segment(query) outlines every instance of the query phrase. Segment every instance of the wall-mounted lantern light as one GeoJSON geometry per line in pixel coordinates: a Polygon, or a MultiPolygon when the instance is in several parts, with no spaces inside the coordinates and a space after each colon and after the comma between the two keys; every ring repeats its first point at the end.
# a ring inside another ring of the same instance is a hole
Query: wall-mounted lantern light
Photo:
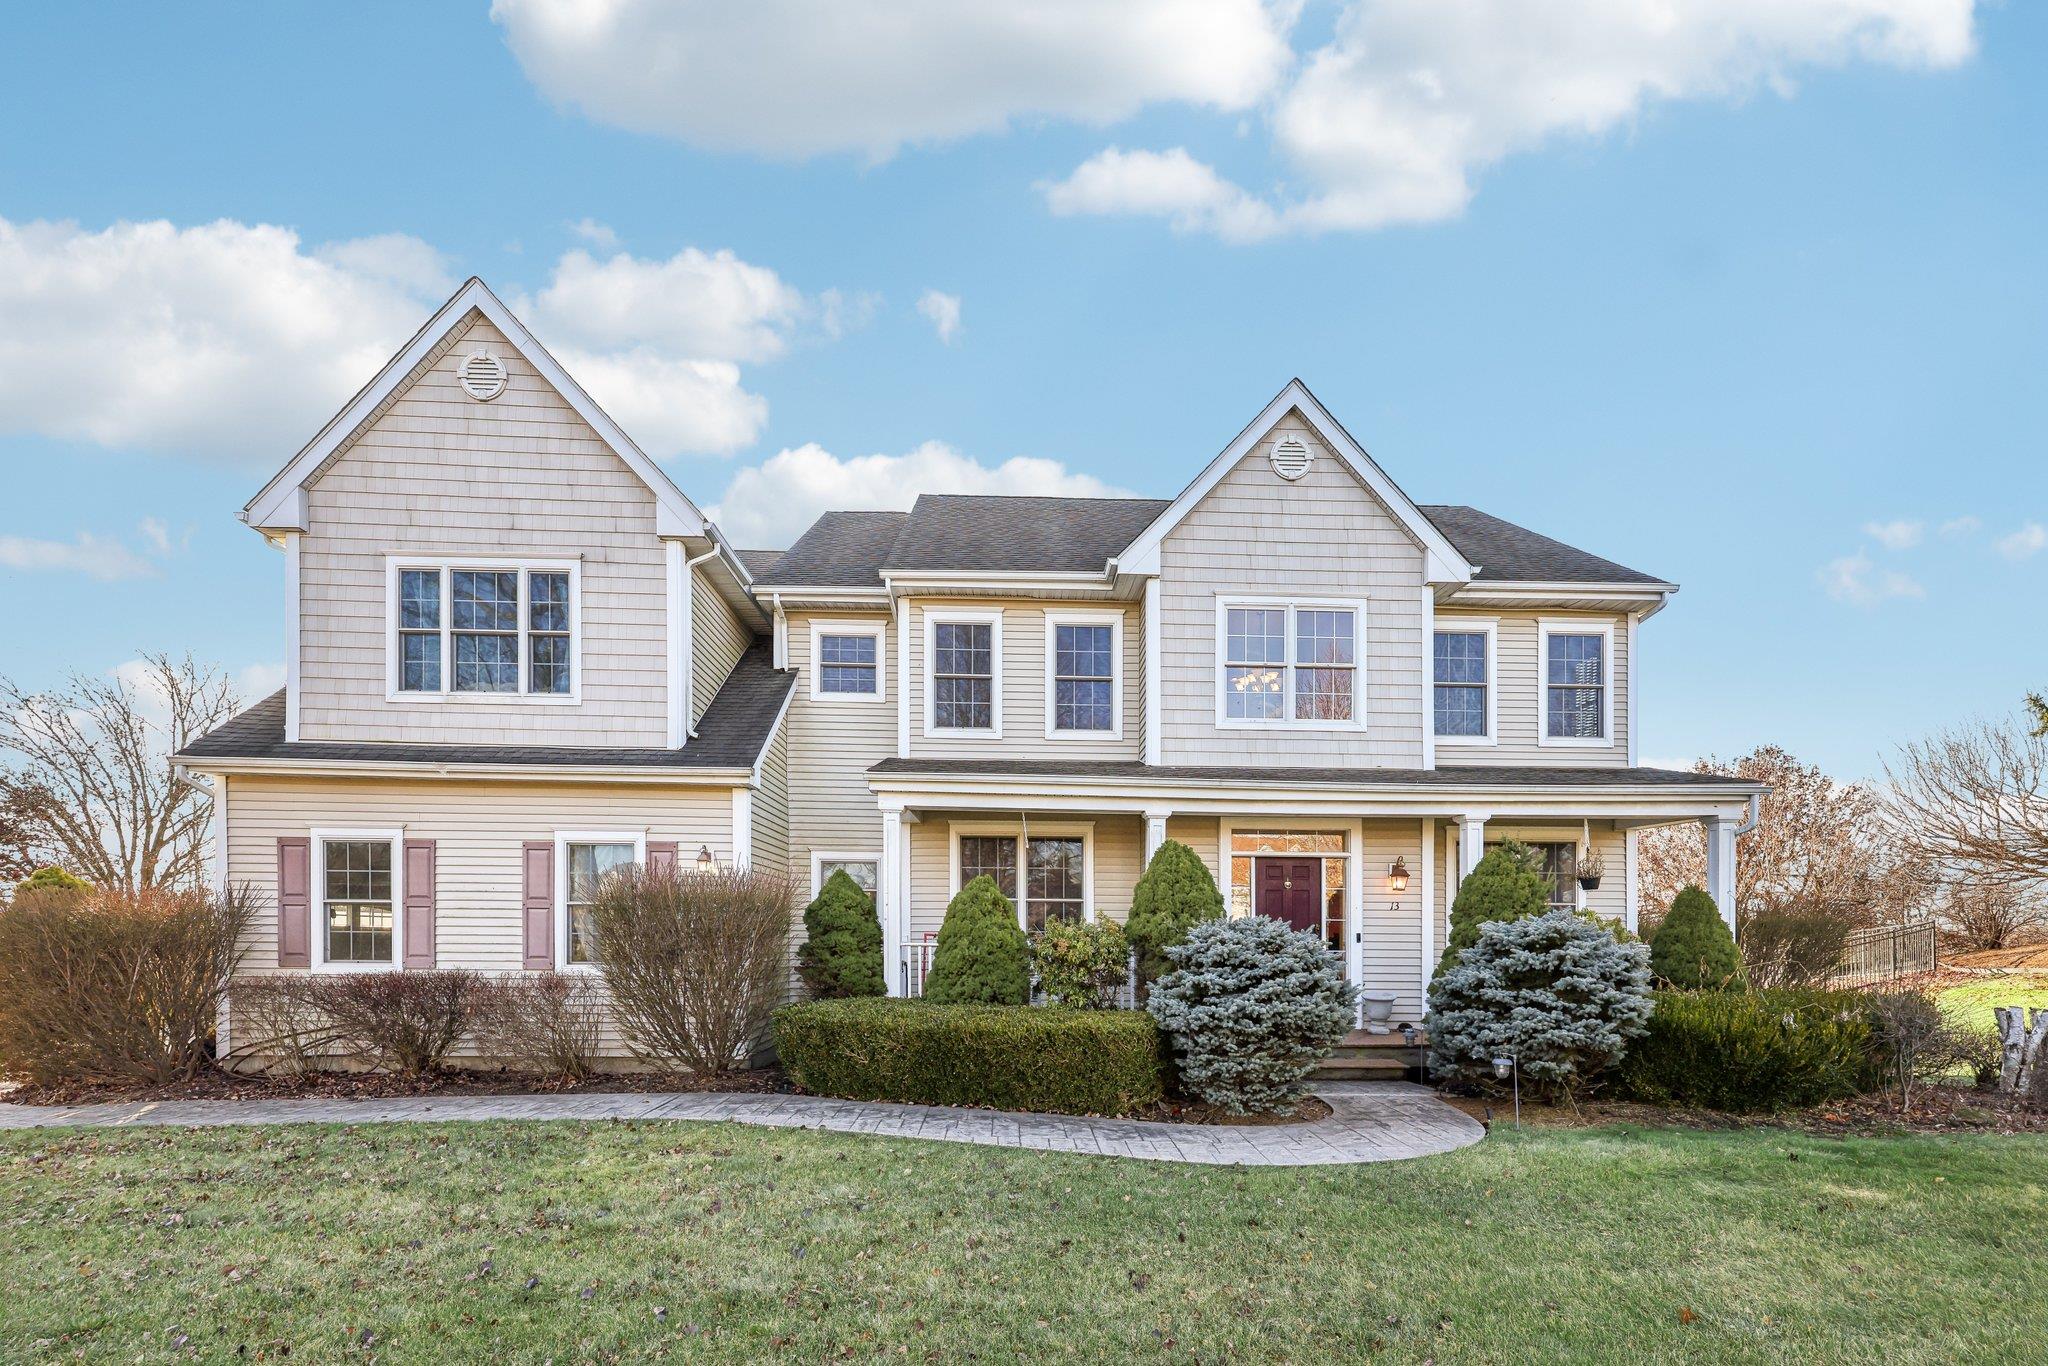
{"type": "Polygon", "coordinates": [[[702,846],[694,862],[698,873],[711,873],[714,868],[714,856],[707,846],[702,846]]]}
{"type": "Polygon", "coordinates": [[[1409,874],[1403,858],[1398,856],[1388,871],[1388,884],[1391,893],[1398,895],[1405,892],[1409,883],[1409,874]]]}

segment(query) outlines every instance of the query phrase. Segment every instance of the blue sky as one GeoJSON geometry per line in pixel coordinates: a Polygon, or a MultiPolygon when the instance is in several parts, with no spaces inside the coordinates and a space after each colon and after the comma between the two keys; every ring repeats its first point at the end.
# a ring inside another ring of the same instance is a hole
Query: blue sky
{"type": "Polygon", "coordinates": [[[1875,775],[1889,746],[2048,685],[2038,626],[2048,554],[2042,375],[2048,374],[2047,20],[2038,7],[1902,0],[1836,31],[1859,4],[1677,5],[1678,33],[1633,33],[1610,0],[1575,5],[1573,32],[1443,31],[1441,8],[1394,0],[1272,8],[1250,0],[1189,0],[1154,43],[1157,0],[1112,7],[1021,3],[1023,30],[951,16],[819,34],[796,0],[762,4],[764,31],[617,0],[608,25],[568,20],[547,0],[479,5],[14,7],[0,22],[0,588],[30,611],[0,670],[33,685],[184,647],[262,684],[282,659],[281,562],[234,512],[463,275],[482,274],[555,347],[742,543],[769,543],[810,505],[900,502],[910,487],[1114,489],[1169,496],[1297,373],[1418,501],[1466,502],[1685,585],[1643,633],[1644,758],[1669,761],[1776,741],[1847,776],[1875,775]]]}

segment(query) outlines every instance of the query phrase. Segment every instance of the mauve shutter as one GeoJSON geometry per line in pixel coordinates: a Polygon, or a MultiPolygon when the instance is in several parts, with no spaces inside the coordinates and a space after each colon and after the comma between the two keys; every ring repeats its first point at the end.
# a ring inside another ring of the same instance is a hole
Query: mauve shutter
{"type": "Polygon", "coordinates": [[[278,910],[277,961],[280,968],[310,968],[310,838],[291,837],[277,839],[277,904],[278,910]]]}
{"type": "Polygon", "coordinates": [[[678,842],[672,841],[648,841],[646,845],[646,857],[647,867],[650,872],[662,874],[673,874],[677,867],[678,842]]]}
{"type": "Polygon", "coordinates": [[[533,970],[545,970],[554,968],[552,937],[554,913],[554,844],[548,841],[531,841],[524,844],[522,850],[523,885],[522,908],[524,943],[524,967],[533,970]]]}
{"type": "Polygon", "coordinates": [[[433,969],[436,964],[435,887],[436,865],[436,843],[430,840],[403,842],[404,941],[404,966],[409,969],[433,969]]]}

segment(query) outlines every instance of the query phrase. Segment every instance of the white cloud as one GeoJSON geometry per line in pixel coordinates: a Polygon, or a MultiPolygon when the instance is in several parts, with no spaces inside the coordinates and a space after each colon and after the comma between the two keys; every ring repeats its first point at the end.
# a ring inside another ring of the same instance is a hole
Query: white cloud
{"type": "Polygon", "coordinates": [[[154,577],[159,573],[158,567],[121,543],[87,533],[81,533],[71,543],[0,534],[0,567],[29,572],[51,572],[80,574],[103,583],[154,577]]]}
{"type": "Polygon", "coordinates": [[[929,441],[902,455],[877,454],[841,459],[814,443],[783,450],[760,465],[736,472],[719,503],[706,511],[735,544],[750,547],[787,547],[823,512],[830,510],[908,509],[919,493],[1027,494],[1065,496],[1122,496],[1126,492],[1090,475],[1073,472],[1056,460],[1017,456],[995,466],[983,465],[942,442],[929,441]]]}
{"type": "Polygon", "coordinates": [[[669,358],[651,349],[639,348],[623,353],[597,353],[557,348],[555,355],[601,407],[650,455],[663,460],[683,454],[729,454],[752,443],[768,420],[767,400],[742,388],[738,366],[728,361],[669,358]]]}
{"type": "Polygon", "coordinates": [[[885,160],[902,145],[998,131],[1018,120],[1045,117],[1108,123],[1160,102],[1182,102],[1229,110],[1247,109],[1268,94],[1293,60],[1286,39],[1300,0],[1013,0],[997,5],[953,0],[759,0],[737,5],[675,5],[656,0],[494,0],[491,13],[527,76],[548,97],[601,122],[714,148],[792,157],[846,150],[885,160]]]}
{"type": "Polygon", "coordinates": [[[2017,530],[2001,538],[1995,543],[1998,553],[2009,560],[2017,561],[2030,558],[2048,546],[2048,530],[2038,523],[2029,521],[2017,530]]]}
{"type": "Polygon", "coordinates": [[[1835,559],[1821,569],[1818,576],[1829,598],[1861,607],[1873,607],[1885,601],[1904,598],[1919,599],[1925,596],[1925,589],[1908,575],[1895,571],[1877,569],[1868,554],[1860,552],[1835,559]]]}
{"type": "Polygon", "coordinates": [[[620,253],[601,261],[581,249],[571,250],[557,261],[550,283],[531,299],[518,298],[513,303],[537,335],[589,350],[652,346],[672,355],[732,361],[763,361],[783,354],[792,331],[811,307],[802,292],[782,281],[774,270],[743,261],[728,249],[709,253],[690,246],[665,260],[651,260],[620,253]]]}
{"type": "MultiPolygon", "coordinates": [[[[1600,136],[1626,125],[1657,104],[1688,99],[1738,100],[1762,89],[1789,96],[1796,73],[1862,62],[1926,69],[1953,68],[1973,52],[1974,0],[1586,0],[1568,5],[1529,6],[1521,0],[1475,0],[1451,6],[1436,0],[1352,0],[1339,15],[1331,41],[1304,56],[1297,73],[1270,106],[1275,148],[1298,176],[1296,192],[1267,206],[1278,228],[1307,232],[1368,229],[1456,217],[1472,199],[1474,176],[1504,159],[1562,139],[1600,136]]],[[[1176,199],[1147,209],[1139,196],[1121,207],[1111,194],[1092,213],[1150,213],[1241,240],[1254,198],[1190,157],[1179,182],[1197,206],[1176,199]],[[1230,216],[1204,221],[1208,204],[1233,204],[1230,216]]]]}
{"type": "Polygon", "coordinates": [[[1945,537],[1971,536],[1980,529],[1982,524],[1980,519],[1974,515],[1965,514],[1943,521],[1938,528],[1940,534],[1945,537]]]}
{"type": "Polygon", "coordinates": [[[602,251],[611,251],[619,246],[620,240],[617,233],[610,226],[587,216],[569,225],[573,234],[602,251]]]}
{"type": "Polygon", "coordinates": [[[120,222],[95,232],[67,222],[0,221],[0,430],[263,464],[280,463],[391,355],[448,285],[437,254],[416,239],[385,235],[306,250],[288,228],[225,221],[183,229],[166,222],[120,222]]]}
{"type": "Polygon", "coordinates": [[[1913,548],[1922,541],[1924,533],[1924,524],[1916,520],[1898,519],[1886,522],[1870,522],[1863,525],[1865,533],[1887,549],[1896,551],[1913,548]]]}
{"type": "Polygon", "coordinates": [[[259,663],[246,666],[234,675],[233,682],[237,696],[246,704],[266,697],[285,686],[287,676],[285,666],[280,663],[259,663]]]}
{"type": "Polygon", "coordinates": [[[1224,179],[1181,146],[1162,153],[1144,150],[1126,151],[1113,146],[1084,162],[1064,181],[1039,183],[1051,212],[1057,215],[1139,215],[1168,217],[1176,231],[1206,230],[1231,241],[1254,241],[1280,231],[1281,220],[1272,208],[1224,179]]]}
{"type": "Polygon", "coordinates": [[[158,555],[169,555],[173,549],[167,524],[159,518],[152,516],[147,516],[140,520],[138,528],[152,551],[158,555]]]}
{"type": "Polygon", "coordinates": [[[927,289],[916,303],[917,311],[931,323],[938,338],[944,344],[951,345],[957,338],[961,328],[961,297],[934,289],[927,289]]]}

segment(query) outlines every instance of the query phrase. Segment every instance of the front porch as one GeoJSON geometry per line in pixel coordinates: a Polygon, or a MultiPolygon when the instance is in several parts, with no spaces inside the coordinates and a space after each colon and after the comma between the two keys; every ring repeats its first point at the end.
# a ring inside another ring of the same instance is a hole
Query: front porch
{"type": "Polygon", "coordinates": [[[1054,782],[1039,774],[934,772],[873,778],[885,828],[879,899],[885,939],[885,972],[892,995],[919,995],[937,934],[952,894],[976,875],[989,874],[1015,902],[1027,933],[1055,919],[1125,920],[1136,881],[1159,844],[1170,837],[1193,848],[1219,884],[1229,915],[1267,914],[1320,934],[1362,992],[1390,1000],[1392,1029],[1421,1022],[1457,886],[1489,845],[1512,838],[1537,847],[1554,879],[1554,901],[1636,927],[1635,830],[1690,819],[1705,825],[1719,904],[1732,905],[1734,835],[1746,815],[1748,794],[1687,782],[1629,787],[1608,779],[1599,793],[1556,793],[1554,784],[1507,781],[1485,790],[1449,769],[1442,790],[1375,791],[1381,784],[1328,784],[1320,771],[1294,786],[1281,776],[1193,793],[1181,778],[1174,793],[1131,774],[1112,791],[1085,780],[1054,782]]]}

